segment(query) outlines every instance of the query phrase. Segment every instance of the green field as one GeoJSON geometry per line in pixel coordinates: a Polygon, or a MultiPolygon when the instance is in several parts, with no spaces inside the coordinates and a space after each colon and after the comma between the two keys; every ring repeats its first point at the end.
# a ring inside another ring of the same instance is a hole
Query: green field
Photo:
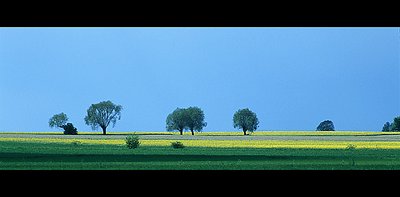
{"type": "Polygon", "coordinates": [[[1,132],[0,137],[0,169],[14,170],[204,170],[265,170],[290,170],[294,169],[307,170],[400,170],[400,133],[364,132],[255,132],[250,136],[240,136],[240,132],[210,132],[198,133],[194,136],[186,135],[182,136],[167,132],[156,132],[152,133],[136,132],[141,137],[141,146],[136,149],[128,149],[125,145],[126,132],[114,133],[104,136],[97,133],[88,133],[75,136],[67,136],[56,133],[25,133],[1,132]],[[182,149],[173,149],[170,143],[175,141],[181,141],[186,147],[182,149]]]}

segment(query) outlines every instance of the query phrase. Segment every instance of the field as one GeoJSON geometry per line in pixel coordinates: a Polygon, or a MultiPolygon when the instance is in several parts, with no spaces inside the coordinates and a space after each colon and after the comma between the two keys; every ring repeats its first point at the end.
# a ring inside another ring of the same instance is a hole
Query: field
{"type": "Polygon", "coordinates": [[[106,136],[91,132],[82,132],[78,135],[73,136],[60,133],[42,132],[32,133],[0,132],[0,169],[19,170],[221,170],[294,170],[383,170],[400,169],[400,132],[352,132],[348,131],[322,132],[296,132],[273,132],[269,132],[255,132],[248,136],[242,136],[240,132],[208,132],[198,133],[194,136],[187,134],[182,136],[168,132],[135,132],[140,138],[140,147],[136,149],[128,149],[125,144],[125,136],[134,133],[120,132],[110,132],[106,136]],[[181,141],[186,147],[182,149],[175,149],[171,147],[171,142],[181,141]]]}

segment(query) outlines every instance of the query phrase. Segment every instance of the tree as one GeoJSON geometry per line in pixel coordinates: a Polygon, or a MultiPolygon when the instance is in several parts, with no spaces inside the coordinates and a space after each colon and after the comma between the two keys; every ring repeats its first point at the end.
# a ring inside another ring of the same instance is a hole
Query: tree
{"type": "Polygon", "coordinates": [[[258,128],[259,121],[258,120],[256,114],[247,108],[243,109],[240,109],[236,112],[235,113],[233,117],[234,127],[234,128],[238,128],[243,130],[245,136],[246,134],[247,136],[246,132],[249,131],[253,132],[254,131],[258,128]]]}
{"type": "Polygon", "coordinates": [[[388,122],[386,122],[383,127],[382,130],[383,132],[387,132],[391,131],[392,124],[388,122]]]}
{"type": "Polygon", "coordinates": [[[85,122],[86,124],[91,126],[93,130],[97,130],[99,126],[101,127],[103,131],[103,135],[106,135],[106,130],[110,123],[113,123],[113,128],[115,125],[117,120],[120,120],[122,107],[121,105],[117,105],[113,103],[110,101],[104,101],[96,104],[92,104],[87,111],[87,115],[85,118],[85,122]]]}
{"type": "Polygon", "coordinates": [[[188,127],[187,126],[188,115],[183,108],[176,108],[172,113],[167,116],[166,123],[166,127],[167,131],[169,131],[178,130],[180,133],[180,135],[183,135],[183,130],[188,127]]]}
{"type": "Polygon", "coordinates": [[[400,116],[396,117],[395,117],[392,124],[391,123],[392,127],[391,125],[391,131],[400,131],[400,116]]]}
{"type": "Polygon", "coordinates": [[[187,113],[187,120],[186,125],[193,135],[194,135],[194,131],[200,131],[204,128],[203,127],[207,126],[207,124],[204,120],[204,114],[202,110],[198,107],[190,107],[186,109],[185,108],[184,113],[187,113]]]}
{"type": "Polygon", "coordinates": [[[335,131],[333,122],[330,120],[326,120],[322,122],[321,122],[318,126],[316,130],[319,131],[335,131]]]}
{"type": "Polygon", "coordinates": [[[64,130],[64,134],[69,134],[73,135],[77,134],[77,130],[73,125],[72,123],[67,123],[68,119],[67,115],[65,113],[55,114],[52,118],[50,118],[49,122],[49,126],[52,128],[56,127],[63,128],[64,130]]]}
{"type": "Polygon", "coordinates": [[[68,119],[67,115],[63,112],[59,114],[55,114],[52,118],[49,119],[49,127],[53,128],[56,127],[63,128],[63,126],[67,123],[68,119]]]}

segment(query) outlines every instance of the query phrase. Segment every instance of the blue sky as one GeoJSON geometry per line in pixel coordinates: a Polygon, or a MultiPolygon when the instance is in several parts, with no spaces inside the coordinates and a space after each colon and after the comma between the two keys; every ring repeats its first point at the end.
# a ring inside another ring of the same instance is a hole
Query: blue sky
{"type": "Polygon", "coordinates": [[[64,112],[79,131],[90,131],[91,127],[84,123],[85,112],[91,104],[109,100],[124,107],[121,119],[114,128],[109,127],[107,131],[165,131],[165,120],[168,114],[178,107],[198,106],[203,109],[208,124],[203,131],[240,131],[233,128],[232,118],[235,111],[242,108],[248,108],[256,113],[260,122],[258,130],[314,130],[321,121],[328,119],[333,120],[336,130],[380,131],[384,123],[400,115],[400,28],[270,28],[0,28],[0,131],[53,131],[48,126],[48,120],[52,115],[64,112]]]}

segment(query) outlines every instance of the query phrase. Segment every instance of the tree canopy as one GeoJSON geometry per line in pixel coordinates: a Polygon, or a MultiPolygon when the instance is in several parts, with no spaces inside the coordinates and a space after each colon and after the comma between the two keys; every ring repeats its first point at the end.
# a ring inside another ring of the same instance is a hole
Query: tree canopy
{"type": "Polygon", "coordinates": [[[257,118],[256,114],[247,108],[243,109],[239,109],[238,111],[236,111],[233,117],[234,128],[238,128],[243,130],[245,136],[246,134],[247,136],[246,132],[248,131],[252,132],[256,130],[258,127],[259,122],[257,118]]]}
{"type": "Polygon", "coordinates": [[[334,125],[332,121],[330,120],[326,120],[322,122],[318,125],[316,130],[319,131],[335,131],[334,125]]]}
{"type": "Polygon", "coordinates": [[[166,123],[166,127],[167,131],[169,131],[178,130],[182,136],[183,132],[183,131],[187,129],[191,131],[192,135],[194,135],[194,131],[202,131],[203,127],[207,126],[207,124],[204,120],[204,112],[198,107],[191,107],[187,108],[179,108],[175,109],[172,113],[167,116],[166,123]]]}
{"type": "Polygon", "coordinates": [[[85,118],[85,122],[86,124],[91,126],[93,130],[97,130],[99,126],[102,128],[104,136],[106,134],[106,130],[110,123],[112,123],[114,128],[115,125],[117,120],[120,120],[122,107],[121,105],[117,105],[113,103],[110,101],[104,101],[96,104],[92,104],[87,111],[87,114],[85,118]]]}
{"type": "Polygon", "coordinates": [[[56,127],[63,128],[63,126],[67,123],[68,119],[67,115],[66,114],[62,112],[63,113],[56,114],[51,118],[49,120],[49,127],[53,128],[56,127]]]}
{"type": "Polygon", "coordinates": [[[169,131],[178,130],[182,136],[184,128],[187,128],[187,123],[188,115],[189,114],[185,113],[185,109],[181,108],[176,108],[172,113],[167,116],[166,123],[166,127],[167,131],[169,131]]]}
{"type": "Polygon", "coordinates": [[[391,126],[391,131],[400,131],[400,116],[396,117],[395,117],[391,126]]]}
{"type": "Polygon", "coordinates": [[[77,135],[77,130],[73,125],[72,123],[67,123],[68,119],[67,115],[65,113],[55,114],[52,118],[50,118],[49,122],[49,126],[52,128],[56,127],[63,128],[64,130],[64,134],[70,135],[69,134],[75,135],[76,133],[77,135]]]}
{"type": "Polygon", "coordinates": [[[383,127],[382,130],[383,132],[387,132],[391,131],[391,127],[394,125],[390,124],[392,123],[386,122],[383,127]]]}
{"type": "Polygon", "coordinates": [[[185,108],[185,113],[187,113],[187,120],[186,124],[189,130],[191,131],[192,135],[194,135],[194,131],[202,131],[203,127],[207,126],[207,124],[204,120],[204,114],[202,110],[198,107],[190,107],[186,109],[185,108]]]}

